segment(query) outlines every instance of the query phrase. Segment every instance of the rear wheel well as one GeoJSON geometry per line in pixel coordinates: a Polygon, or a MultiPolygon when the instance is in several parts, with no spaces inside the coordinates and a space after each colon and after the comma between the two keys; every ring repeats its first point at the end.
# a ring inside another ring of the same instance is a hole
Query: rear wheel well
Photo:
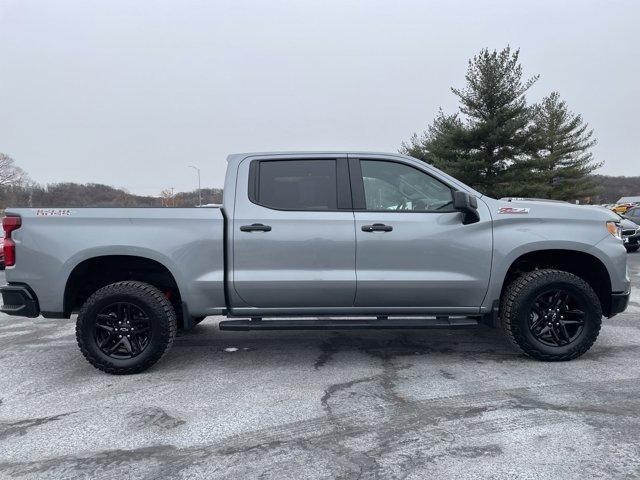
{"type": "Polygon", "coordinates": [[[571,273],[581,278],[591,286],[599,298],[603,313],[609,315],[611,308],[611,283],[609,274],[603,263],[597,258],[587,253],[570,250],[542,250],[527,253],[515,260],[510,267],[505,278],[502,289],[501,296],[510,283],[524,273],[539,269],[553,268],[571,273]]]}
{"type": "Polygon", "coordinates": [[[144,257],[121,255],[95,257],[84,261],[74,268],[67,281],[64,297],[64,312],[66,316],[78,311],[87,299],[91,295],[99,289],[107,285],[121,281],[130,280],[145,282],[158,288],[172,303],[177,315],[180,327],[182,323],[182,301],[178,287],[172,274],[165,266],[158,262],[144,257]]]}

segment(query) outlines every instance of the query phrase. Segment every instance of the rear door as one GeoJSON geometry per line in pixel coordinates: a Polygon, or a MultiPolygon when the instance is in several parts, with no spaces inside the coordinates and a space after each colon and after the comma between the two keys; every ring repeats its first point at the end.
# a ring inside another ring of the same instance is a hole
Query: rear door
{"type": "Polygon", "coordinates": [[[233,222],[233,285],[238,296],[250,307],[295,310],[338,307],[347,308],[353,306],[356,286],[355,271],[355,231],[349,184],[347,160],[336,156],[319,155],[311,158],[280,157],[253,159],[249,158],[240,163],[236,188],[235,212],[233,222]]]}
{"type": "Polygon", "coordinates": [[[492,248],[491,218],[484,202],[479,202],[480,222],[463,226],[461,213],[452,209],[454,188],[419,167],[418,162],[375,158],[369,159],[350,159],[357,242],[356,268],[357,284],[356,307],[378,307],[382,309],[448,311],[477,312],[485,296],[489,283],[492,248]]]}

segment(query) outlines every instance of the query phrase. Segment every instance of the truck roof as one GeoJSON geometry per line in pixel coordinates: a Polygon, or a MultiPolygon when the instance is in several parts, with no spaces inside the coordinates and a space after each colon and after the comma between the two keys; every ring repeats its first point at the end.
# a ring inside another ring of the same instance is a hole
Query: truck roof
{"type": "Polygon", "coordinates": [[[391,156],[403,158],[408,158],[408,156],[398,153],[357,150],[303,150],[301,151],[277,151],[255,152],[246,152],[234,153],[227,156],[227,161],[235,160],[239,158],[245,158],[251,156],[273,156],[277,155],[298,156],[331,155],[336,155],[371,156],[391,156]]]}

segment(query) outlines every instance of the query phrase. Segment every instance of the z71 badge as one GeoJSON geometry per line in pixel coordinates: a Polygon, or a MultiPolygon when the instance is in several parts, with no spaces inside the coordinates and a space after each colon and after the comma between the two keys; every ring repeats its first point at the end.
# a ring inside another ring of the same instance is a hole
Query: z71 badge
{"type": "Polygon", "coordinates": [[[498,214],[529,214],[530,210],[530,208],[518,207],[502,207],[498,209],[498,214]]]}

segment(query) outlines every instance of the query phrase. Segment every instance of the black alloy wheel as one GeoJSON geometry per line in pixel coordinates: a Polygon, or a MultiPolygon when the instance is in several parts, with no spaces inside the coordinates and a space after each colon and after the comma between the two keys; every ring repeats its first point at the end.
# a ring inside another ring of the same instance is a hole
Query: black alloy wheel
{"type": "Polygon", "coordinates": [[[102,309],[96,318],[94,336],[98,348],[106,355],[115,359],[131,359],[142,353],[149,344],[152,332],[152,323],[149,317],[142,308],[132,303],[122,302],[117,302],[102,309]]]}
{"type": "Polygon", "coordinates": [[[555,269],[539,269],[521,274],[506,287],[501,299],[499,316],[501,325],[510,343],[529,356],[543,361],[564,361],[577,358],[589,350],[597,338],[601,327],[602,309],[599,297],[591,286],[583,279],[569,272],[555,269]]]}
{"type": "Polygon", "coordinates": [[[123,281],[108,285],[99,289],[86,300],[79,312],[76,324],[76,338],[82,354],[95,367],[110,374],[132,374],[144,371],[157,362],[171,346],[176,335],[177,321],[175,310],[165,294],[154,286],[138,281],[123,281]]]}
{"type": "Polygon", "coordinates": [[[563,289],[550,289],[539,295],[534,301],[530,316],[530,323],[529,328],[532,335],[543,344],[550,346],[567,346],[579,337],[585,325],[585,305],[568,291],[563,289]]]}

